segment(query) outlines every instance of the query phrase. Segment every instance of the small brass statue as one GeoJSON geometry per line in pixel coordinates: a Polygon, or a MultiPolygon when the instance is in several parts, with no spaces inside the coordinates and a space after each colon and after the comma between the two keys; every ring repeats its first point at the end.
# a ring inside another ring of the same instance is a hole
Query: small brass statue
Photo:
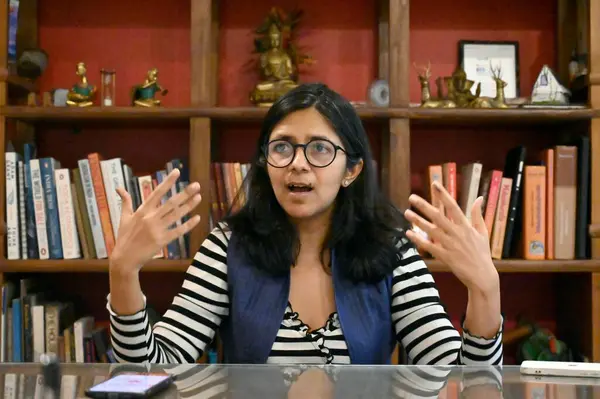
{"type": "Polygon", "coordinates": [[[438,98],[432,98],[430,91],[429,80],[431,75],[430,70],[432,64],[428,63],[428,66],[419,68],[416,64],[413,64],[417,72],[421,88],[421,108],[455,108],[456,104],[451,100],[446,99],[442,98],[443,94],[442,94],[440,85],[438,79],[438,98]]]}
{"type": "Polygon", "coordinates": [[[88,82],[86,75],[87,73],[87,69],[84,62],[78,62],[76,69],[76,75],[80,78],[79,82],[75,83],[69,91],[68,90],[66,103],[68,106],[83,107],[92,106],[96,91],[96,87],[88,82]]]}
{"type": "Polygon", "coordinates": [[[504,90],[507,84],[500,78],[500,67],[495,69],[491,64],[492,79],[496,82],[496,97],[480,97],[481,89],[481,83],[477,84],[474,95],[471,90],[475,82],[468,79],[463,68],[458,66],[451,76],[436,79],[438,98],[431,98],[429,83],[430,71],[430,63],[427,68],[422,68],[423,72],[419,72],[419,68],[415,64],[421,88],[421,107],[426,108],[507,108],[509,106],[505,103],[504,90]],[[444,96],[442,87],[445,85],[448,94],[444,96]]]}
{"type": "Polygon", "coordinates": [[[168,90],[162,88],[158,83],[158,68],[152,68],[147,72],[147,76],[143,84],[137,85],[132,88],[132,106],[152,107],[161,106],[161,101],[155,98],[156,93],[160,92],[163,96],[167,94],[168,90]]]}
{"type": "Polygon", "coordinates": [[[501,65],[496,69],[490,64],[490,68],[492,73],[492,77],[496,85],[496,97],[489,99],[490,103],[493,108],[510,108],[506,103],[505,98],[505,94],[504,90],[507,85],[507,83],[501,79],[501,65]]]}
{"type": "Polygon", "coordinates": [[[290,90],[298,86],[297,82],[298,76],[298,64],[313,62],[309,56],[299,54],[294,45],[292,38],[293,29],[297,24],[301,15],[301,11],[295,11],[286,16],[279,8],[273,8],[264,22],[255,32],[263,36],[255,39],[255,51],[259,53],[259,68],[261,75],[261,80],[250,94],[250,101],[259,106],[269,107],[281,96],[290,90]]]}

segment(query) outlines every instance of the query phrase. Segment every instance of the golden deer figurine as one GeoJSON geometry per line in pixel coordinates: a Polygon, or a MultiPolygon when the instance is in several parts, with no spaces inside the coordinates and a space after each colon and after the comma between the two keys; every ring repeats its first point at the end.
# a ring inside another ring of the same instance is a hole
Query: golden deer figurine
{"type": "Polygon", "coordinates": [[[504,90],[507,85],[507,83],[501,79],[501,68],[500,64],[496,70],[490,62],[490,68],[492,73],[492,77],[496,84],[496,96],[491,101],[492,107],[497,108],[509,108],[505,101],[505,94],[504,90]]]}
{"type": "Polygon", "coordinates": [[[415,69],[416,69],[421,88],[421,108],[455,108],[456,104],[452,101],[441,98],[438,99],[432,98],[430,90],[429,79],[432,76],[430,71],[431,67],[430,61],[427,67],[418,67],[415,62],[413,65],[415,69]]]}
{"type": "Polygon", "coordinates": [[[490,67],[492,78],[496,84],[496,95],[494,98],[490,97],[479,97],[473,100],[469,105],[470,107],[475,108],[510,108],[505,102],[504,87],[508,84],[501,79],[501,67],[494,68],[490,61],[490,67]]]}

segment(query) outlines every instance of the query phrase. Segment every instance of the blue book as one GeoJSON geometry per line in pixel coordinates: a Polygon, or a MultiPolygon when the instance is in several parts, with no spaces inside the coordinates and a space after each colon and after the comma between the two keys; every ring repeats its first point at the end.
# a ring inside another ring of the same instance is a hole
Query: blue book
{"type": "Polygon", "coordinates": [[[26,234],[28,258],[31,259],[35,259],[39,258],[35,213],[32,189],[32,184],[30,168],[30,161],[36,157],[36,149],[34,144],[30,143],[26,143],[24,146],[24,190],[26,214],[26,234]]]}
{"type": "Polygon", "coordinates": [[[53,158],[40,158],[40,170],[42,182],[46,212],[46,226],[48,238],[49,254],[49,259],[63,259],[62,243],[60,229],[60,222],[57,201],[57,197],[55,177],[55,170],[61,167],[59,162],[53,158]]]}

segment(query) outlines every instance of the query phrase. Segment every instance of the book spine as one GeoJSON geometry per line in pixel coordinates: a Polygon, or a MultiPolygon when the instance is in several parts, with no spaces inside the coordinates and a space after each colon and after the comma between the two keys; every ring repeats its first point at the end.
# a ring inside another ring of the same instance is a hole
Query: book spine
{"type": "Polygon", "coordinates": [[[31,170],[30,165],[34,150],[32,145],[28,144],[25,144],[24,149],[24,176],[26,216],[26,226],[27,244],[28,258],[35,259],[39,257],[35,216],[35,210],[32,191],[31,170]]]}
{"type": "Polygon", "coordinates": [[[117,159],[104,160],[100,161],[103,180],[105,186],[106,196],[114,237],[117,238],[121,214],[122,202],[120,197],[116,191],[120,187],[125,187],[125,186],[121,163],[121,159],[115,158],[117,159]]]}
{"type": "Polygon", "coordinates": [[[501,182],[499,198],[493,228],[491,248],[491,254],[493,259],[502,259],[505,234],[510,204],[512,184],[513,182],[511,178],[502,178],[501,182]]]}
{"type": "Polygon", "coordinates": [[[40,159],[32,159],[30,162],[33,204],[35,213],[35,222],[38,247],[38,255],[39,259],[49,259],[48,237],[46,227],[46,207],[44,197],[40,165],[40,159]]]}
{"type": "Polygon", "coordinates": [[[40,160],[40,168],[46,204],[46,217],[47,221],[46,226],[51,259],[63,259],[63,254],[57,200],[55,176],[54,172],[58,164],[53,158],[44,158],[40,160]]]}
{"type": "Polygon", "coordinates": [[[103,230],[100,221],[99,211],[95,193],[95,189],[92,180],[89,160],[83,159],[78,161],[82,186],[86,204],[86,208],[88,213],[92,236],[97,258],[100,259],[107,258],[107,251],[105,243],[103,230]]]}
{"type": "Polygon", "coordinates": [[[27,230],[26,204],[25,187],[25,182],[24,163],[21,159],[18,162],[18,178],[19,196],[18,194],[19,202],[19,222],[20,234],[21,256],[22,259],[28,259],[27,230]]]}
{"type": "Polygon", "coordinates": [[[75,219],[75,214],[71,191],[70,175],[69,170],[65,168],[55,170],[57,198],[63,254],[64,259],[76,259],[81,257],[81,252],[75,219]]]}
{"type": "Polygon", "coordinates": [[[18,182],[18,163],[20,159],[20,155],[15,152],[7,152],[5,155],[5,162],[6,206],[7,251],[7,258],[11,260],[20,259],[21,255],[20,250],[20,238],[19,207],[18,182]]]}
{"type": "Polygon", "coordinates": [[[537,166],[529,165],[524,168],[523,207],[522,213],[523,217],[523,234],[522,238],[523,252],[523,258],[529,260],[541,260],[545,259],[545,216],[546,194],[546,170],[545,166],[537,166]]]}
{"type": "Polygon", "coordinates": [[[574,146],[557,146],[555,149],[555,196],[554,200],[555,210],[555,236],[554,241],[555,249],[554,258],[563,260],[574,259],[575,255],[575,234],[577,194],[577,148],[574,146]]]}
{"type": "Polygon", "coordinates": [[[86,197],[81,178],[81,173],[79,167],[71,170],[72,183],[74,186],[73,195],[74,193],[74,200],[76,203],[76,212],[78,209],[81,216],[81,227],[84,233],[80,233],[80,240],[84,249],[84,256],[92,259],[97,258],[95,245],[87,206],[86,197]],[[87,254],[85,248],[87,245],[87,254]]]}
{"type": "Polygon", "coordinates": [[[489,172],[490,176],[490,185],[488,193],[484,215],[484,219],[486,227],[488,231],[488,237],[491,237],[496,210],[498,204],[498,200],[500,192],[500,188],[502,179],[502,171],[498,170],[494,170],[489,172]]]}
{"type": "Polygon", "coordinates": [[[88,155],[90,171],[99,214],[100,222],[102,229],[107,254],[110,256],[115,244],[114,234],[106,194],[100,163],[100,155],[97,153],[93,153],[88,155]]]}
{"type": "Polygon", "coordinates": [[[555,172],[554,157],[554,149],[548,149],[544,151],[543,157],[546,168],[546,258],[550,260],[554,259],[554,250],[555,252],[554,243],[554,183],[555,172]]]}
{"type": "Polygon", "coordinates": [[[73,204],[75,217],[75,224],[77,232],[76,235],[82,252],[81,256],[85,259],[91,259],[89,248],[90,244],[88,243],[86,233],[84,229],[84,220],[77,191],[76,183],[72,182],[71,185],[71,200],[73,204]]]}

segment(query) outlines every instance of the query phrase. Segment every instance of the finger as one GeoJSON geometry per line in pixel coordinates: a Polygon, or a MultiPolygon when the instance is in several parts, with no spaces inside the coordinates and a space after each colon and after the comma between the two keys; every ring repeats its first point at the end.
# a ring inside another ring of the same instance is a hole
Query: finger
{"type": "Polygon", "coordinates": [[[157,186],[151,193],[148,197],[147,201],[142,204],[142,208],[145,210],[157,208],[160,204],[161,200],[168,192],[171,188],[176,182],[180,175],[180,170],[176,168],[167,175],[166,179],[157,186]]]}
{"type": "Polygon", "coordinates": [[[479,196],[475,201],[471,210],[471,218],[473,226],[476,230],[478,232],[483,235],[487,237],[488,233],[484,218],[483,219],[482,211],[483,197],[479,196]]]}
{"type": "Polygon", "coordinates": [[[182,205],[177,207],[171,212],[161,219],[162,223],[166,226],[171,226],[179,220],[181,220],[184,216],[188,214],[201,203],[202,197],[198,192],[191,198],[182,205]]]}
{"type": "Polygon", "coordinates": [[[418,195],[412,194],[409,198],[409,202],[416,208],[434,224],[448,233],[452,231],[454,227],[452,224],[444,215],[440,210],[429,203],[424,199],[418,195]]]}
{"type": "Polygon", "coordinates": [[[200,215],[195,215],[184,223],[168,231],[166,235],[165,234],[166,240],[165,245],[169,243],[192,230],[200,222],[201,218],[200,215]]]}
{"type": "Polygon", "coordinates": [[[118,187],[116,190],[122,201],[121,206],[122,210],[121,211],[121,217],[126,216],[133,214],[133,209],[132,200],[130,194],[122,187],[118,187]]]}
{"type": "Polygon", "coordinates": [[[432,223],[426,220],[409,209],[405,211],[405,216],[409,221],[415,225],[424,232],[425,232],[431,241],[435,243],[441,243],[443,246],[447,239],[447,236],[444,231],[432,223]]]}
{"type": "Polygon", "coordinates": [[[407,238],[412,242],[420,249],[425,252],[429,253],[436,258],[442,260],[445,258],[447,251],[439,245],[433,243],[429,240],[409,229],[406,233],[407,238]]]}
{"type": "Polygon", "coordinates": [[[433,181],[433,187],[435,191],[437,191],[439,197],[445,209],[447,214],[455,223],[460,224],[468,224],[469,222],[466,216],[452,196],[448,192],[438,181],[433,181]]]}
{"type": "Polygon", "coordinates": [[[163,218],[175,210],[181,205],[190,199],[190,198],[199,193],[201,187],[199,183],[195,182],[189,185],[182,191],[178,193],[167,201],[158,209],[156,214],[159,218],[163,218]]]}

